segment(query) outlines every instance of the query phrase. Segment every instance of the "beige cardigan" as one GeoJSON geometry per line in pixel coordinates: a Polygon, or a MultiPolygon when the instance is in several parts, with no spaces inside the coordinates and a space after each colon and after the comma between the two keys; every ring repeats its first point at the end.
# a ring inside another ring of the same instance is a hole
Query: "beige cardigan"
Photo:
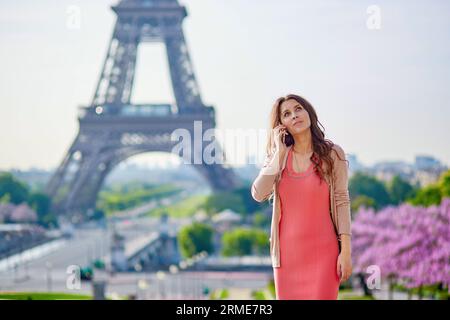
{"type": "MultiPolygon", "coordinates": [[[[274,155],[266,158],[262,167],[258,175],[252,185],[251,192],[252,196],[256,201],[261,202],[269,198],[273,190],[274,192],[271,227],[271,234],[269,239],[270,245],[270,253],[273,267],[280,267],[279,228],[279,223],[281,216],[281,212],[278,191],[278,183],[281,177],[281,173],[285,167],[289,150],[293,146],[288,146],[280,169],[278,169],[280,161],[274,161],[274,155]]],[[[325,178],[329,185],[330,195],[330,213],[338,241],[340,241],[340,234],[347,234],[351,236],[351,224],[350,201],[348,189],[348,172],[345,154],[342,148],[338,145],[334,144],[331,154],[334,165],[334,174],[331,180],[327,175],[325,178]],[[337,156],[336,152],[339,153],[340,160],[337,156]]]]}

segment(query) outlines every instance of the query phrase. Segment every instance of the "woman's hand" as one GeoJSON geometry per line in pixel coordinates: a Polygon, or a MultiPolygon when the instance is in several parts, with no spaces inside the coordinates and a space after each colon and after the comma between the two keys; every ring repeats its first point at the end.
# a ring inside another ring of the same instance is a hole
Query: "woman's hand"
{"type": "Polygon", "coordinates": [[[274,150],[280,154],[284,154],[287,150],[287,147],[285,143],[285,136],[288,134],[285,126],[280,124],[273,129],[274,138],[275,146],[276,150],[274,150]]]}
{"type": "Polygon", "coordinates": [[[340,279],[340,283],[347,281],[350,276],[352,272],[352,267],[351,254],[345,251],[341,251],[341,252],[338,257],[337,264],[337,273],[340,279]]]}

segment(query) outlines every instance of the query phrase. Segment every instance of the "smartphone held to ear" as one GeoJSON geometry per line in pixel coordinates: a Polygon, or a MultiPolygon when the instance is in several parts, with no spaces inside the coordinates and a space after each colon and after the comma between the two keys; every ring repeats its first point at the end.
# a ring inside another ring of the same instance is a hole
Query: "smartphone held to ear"
{"type": "Polygon", "coordinates": [[[294,144],[294,140],[292,136],[289,132],[285,132],[287,133],[284,138],[284,143],[285,141],[286,146],[290,146],[294,144]]]}

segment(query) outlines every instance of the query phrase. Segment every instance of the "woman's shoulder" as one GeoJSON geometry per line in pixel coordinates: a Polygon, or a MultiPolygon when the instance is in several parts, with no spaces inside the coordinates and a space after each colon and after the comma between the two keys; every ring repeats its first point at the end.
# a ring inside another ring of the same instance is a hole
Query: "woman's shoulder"
{"type": "Polygon", "coordinates": [[[331,156],[333,159],[334,160],[338,159],[342,160],[346,159],[345,153],[344,150],[339,144],[333,143],[332,149],[331,156]]]}

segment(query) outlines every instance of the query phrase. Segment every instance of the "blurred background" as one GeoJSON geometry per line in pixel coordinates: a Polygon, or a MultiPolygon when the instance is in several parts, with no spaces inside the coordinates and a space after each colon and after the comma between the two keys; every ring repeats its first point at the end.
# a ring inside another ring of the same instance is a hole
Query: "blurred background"
{"type": "Polygon", "coordinates": [[[0,0],[0,70],[0,299],[275,299],[275,295],[268,240],[272,210],[270,202],[258,203],[251,198],[250,189],[264,156],[269,113],[276,98],[292,92],[306,97],[315,108],[327,138],[342,146],[349,161],[349,187],[353,227],[352,243],[353,275],[340,286],[339,299],[448,299],[450,278],[450,150],[449,145],[450,93],[447,82],[450,77],[450,4],[446,1],[306,1],[108,0],[53,0],[12,2],[0,0]],[[216,155],[224,155],[224,161],[213,163],[195,163],[195,157],[213,142],[216,155]],[[172,135],[178,129],[188,134],[189,152],[179,152],[172,135]],[[216,129],[213,140],[205,138],[209,129],[216,129]]]}

